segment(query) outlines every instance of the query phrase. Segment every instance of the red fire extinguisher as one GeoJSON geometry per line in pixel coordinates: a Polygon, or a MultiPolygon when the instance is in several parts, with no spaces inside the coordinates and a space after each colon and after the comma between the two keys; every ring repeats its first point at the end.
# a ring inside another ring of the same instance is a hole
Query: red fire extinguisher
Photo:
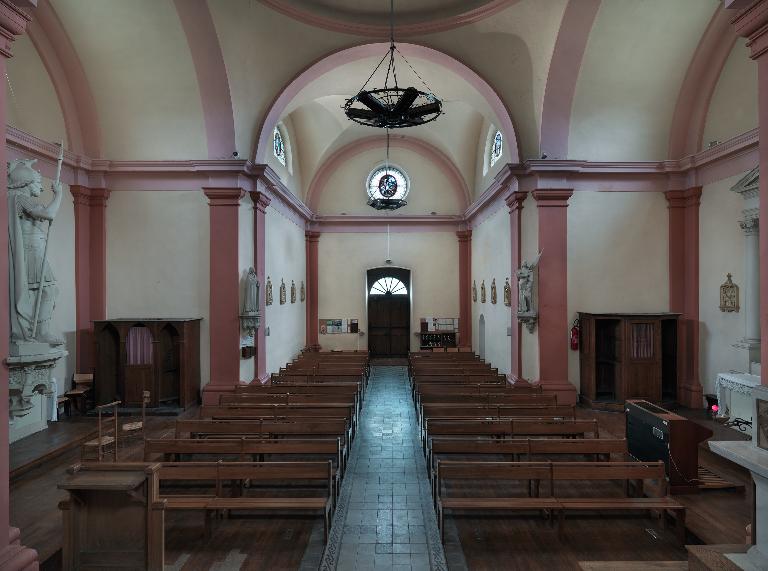
{"type": "Polygon", "coordinates": [[[575,319],[572,327],[570,331],[570,349],[576,351],[579,349],[580,324],[578,319],[575,319]]]}

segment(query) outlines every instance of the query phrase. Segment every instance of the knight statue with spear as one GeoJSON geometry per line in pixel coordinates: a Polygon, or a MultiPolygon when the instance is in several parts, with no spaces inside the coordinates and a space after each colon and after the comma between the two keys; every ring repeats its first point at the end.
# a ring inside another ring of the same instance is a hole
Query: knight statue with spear
{"type": "Polygon", "coordinates": [[[60,206],[62,195],[60,176],[63,153],[63,146],[59,158],[56,180],[52,185],[53,199],[46,205],[39,198],[43,190],[41,174],[31,167],[37,161],[33,159],[14,160],[8,165],[9,235],[11,322],[11,343],[17,345],[33,342],[60,345],[64,342],[51,331],[51,321],[59,289],[48,261],[48,246],[51,226],[60,206]]]}

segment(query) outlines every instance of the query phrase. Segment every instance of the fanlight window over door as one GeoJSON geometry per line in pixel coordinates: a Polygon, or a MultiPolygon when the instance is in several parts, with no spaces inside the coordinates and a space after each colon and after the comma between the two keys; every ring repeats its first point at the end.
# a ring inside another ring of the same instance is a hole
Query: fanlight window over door
{"type": "Polygon", "coordinates": [[[384,277],[375,282],[370,289],[370,295],[407,295],[408,293],[406,286],[399,279],[392,277],[384,277]]]}

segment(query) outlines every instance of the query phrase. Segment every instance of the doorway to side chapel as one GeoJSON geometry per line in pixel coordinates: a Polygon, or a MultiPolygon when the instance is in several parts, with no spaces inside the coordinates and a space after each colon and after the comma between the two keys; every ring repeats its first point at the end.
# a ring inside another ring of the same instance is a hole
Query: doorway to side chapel
{"type": "Polygon", "coordinates": [[[368,348],[371,357],[407,357],[410,346],[410,323],[411,319],[410,270],[401,268],[386,267],[367,270],[368,348]]]}

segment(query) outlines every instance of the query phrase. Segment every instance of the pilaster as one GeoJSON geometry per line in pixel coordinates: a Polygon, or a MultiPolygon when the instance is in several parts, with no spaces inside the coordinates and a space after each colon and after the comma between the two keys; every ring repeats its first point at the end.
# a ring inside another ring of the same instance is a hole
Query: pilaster
{"type": "MultiPolygon", "coordinates": [[[[37,551],[21,546],[19,529],[10,527],[9,518],[9,400],[8,396],[9,376],[7,366],[0,368],[0,569],[17,570],[35,570],[39,569],[37,551]]],[[[12,45],[15,37],[23,34],[32,18],[9,0],[0,0],[0,76],[5,77],[7,59],[12,57],[12,45]]],[[[9,276],[8,241],[8,220],[7,177],[3,175],[0,179],[0,219],[0,276],[9,276]]],[[[0,330],[0,359],[5,359],[9,354],[9,284],[7,279],[0,279],[0,323],[6,324],[0,330]]],[[[0,90],[0,124],[5,132],[7,125],[5,90],[0,90]]],[[[0,143],[0,164],[7,165],[7,150],[5,136],[0,143]]]]}
{"type": "Polygon", "coordinates": [[[218,404],[218,398],[221,393],[234,391],[234,387],[239,383],[240,343],[239,303],[240,297],[238,248],[239,230],[239,203],[246,193],[240,188],[214,188],[208,187],[202,189],[209,201],[210,229],[210,276],[209,309],[210,351],[210,381],[203,389],[203,404],[218,404]]]}
{"type": "Polygon", "coordinates": [[[306,247],[306,279],[307,285],[306,328],[306,345],[308,350],[313,351],[320,351],[319,338],[319,248],[320,232],[305,231],[306,247]]]}
{"type": "Polygon", "coordinates": [[[515,277],[515,272],[520,266],[522,262],[522,214],[523,204],[529,193],[523,191],[514,191],[506,197],[505,202],[509,209],[510,221],[510,229],[511,275],[510,283],[512,300],[511,311],[511,358],[510,375],[517,380],[523,378],[522,361],[522,324],[517,320],[518,302],[518,281],[515,277]]]}
{"type": "Polygon", "coordinates": [[[262,321],[256,333],[256,346],[255,377],[252,381],[263,383],[269,379],[266,369],[266,326],[265,315],[266,307],[265,303],[266,283],[265,275],[266,245],[265,239],[266,210],[272,200],[264,193],[253,191],[250,195],[253,203],[254,223],[254,265],[259,283],[261,283],[259,305],[262,311],[262,321]]]}
{"type": "Polygon", "coordinates": [[[538,266],[538,314],[539,358],[539,379],[545,391],[556,394],[560,404],[574,404],[578,398],[576,388],[568,381],[568,338],[569,326],[567,296],[567,211],[568,201],[573,193],[572,189],[548,189],[532,191],[537,205],[539,224],[539,250],[543,253],[538,266]]]}
{"type": "Polygon", "coordinates": [[[464,347],[472,347],[472,323],[471,300],[471,246],[472,230],[461,230],[456,232],[458,240],[459,258],[459,346],[464,347]]]}
{"type": "Polygon", "coordinates": [[[699,376],[699,210],[702,189],[698,186],[683,190],[669,191],[665,193],[668,202],[669,214],[669,307],[671,312],[680,313],[678,335],[678,401],[685,406],[700,409],[703,405],[703,393],[699,376]]]}

